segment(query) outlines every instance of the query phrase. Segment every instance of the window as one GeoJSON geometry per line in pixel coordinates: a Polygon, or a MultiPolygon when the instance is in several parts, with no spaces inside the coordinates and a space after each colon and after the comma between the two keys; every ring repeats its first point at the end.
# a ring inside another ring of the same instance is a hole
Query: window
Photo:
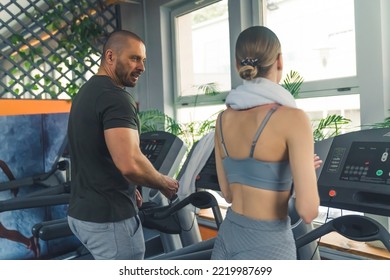
{"type": "Polygon", "coordinates": [[[360,105],[356,79],[356,58],[355,35],[354,0],[288,0],[264,0],[264,24],[273,30],[281,40],[284,65],[284,76],[291,71],[297,71],[304,79],[300,97],[297,101],[298,107],[306,111],[315,126],[320,119],[332,114],[340,115],[352,122],[344,129],[343,133],[360,129],[360,105]]]}
{"type": "Polygon", "coordinates": [[[178,15],[175,19],[176,35],[176,46],[177,64],[179,95],[182,96],[194,95],[198,94],[197,87],[201,85],[212,83],[217,84],[219,90],[230,90],[230,59],[229,36],[228,20],[227,1],[223,0],[215,3],[187,13],[178,15]]]}
{"type": "Polygon", "coordinates": [[[312,122],[313,127],[317,127],[318,123],[321,119],[325,118],[330,115],[339,115],[351,121],[349,125],[343,125],[342,128],[341,133],[345,133],[353,131],[360,130],[360,100],[358,94],[351,95],[330,96],[310,98],[297,99],[297,106],[308,114],[312,122]]]}
{"type": "Polygon", "coordinates": [[[214,95],[231,89],[230,59],[230,53],[228,11],[228,0],[216,1],[208,1],[196,1],[173,11],[173,27],[174,25],[175,50],[176,88],[176,92],[177,120],[182,123],[187,122],[200,121],[207,118],[216,112],[216,108],[207,106],[202,109],[198,106],[204,105],[206,99],[210,102],[222,103],[222,98],[213,98],[214,95]]]}
{"type": "Polygon", "coordinates": [[[265,24],[271,28],[278,36],[281,41],[284,61],[286,72],[292,70],[298,71],[305,79],[305,81],[311,81],[356,76],[355,24],[354,17],[354,0],[294,0],[290,1],[280,0],[266,0],[265,24]]]}
{"type": "Polygon", "coordinates": [[[215,118],[215,120],[217,116],[216,113],[221,111],[227,107],[223,104],[219,104],[221,105],[203,106],[197,107],[183,108],[179,108],[177,111],[177,118],[181,120],[182,123],[189,123],[195,121],[203,121],[208,120],[211,118],[215,118]]]}

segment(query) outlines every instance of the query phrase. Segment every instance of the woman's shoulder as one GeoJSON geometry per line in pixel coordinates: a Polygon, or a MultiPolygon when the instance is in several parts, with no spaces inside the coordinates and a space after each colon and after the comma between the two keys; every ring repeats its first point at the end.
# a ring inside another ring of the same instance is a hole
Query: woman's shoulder
{"type": "Polygon", "coordinates": [[[307,120],[308,116],[306,112],[299,108],[290,107],[286,106],[280,106],[277,110],[279,113],[287,117],[303,118],[307,120]]]}
{"type": "Polygon", "coordinates": [[[306,112],[301,109],[297,108],[290,107],[284,106],[280,106],[277,111],[275,115],[275,119],[274,120],[278,123],[277,127],[286,132],[289,131],[299,131],[304,130],[311,129],[311,123],[309,117],[306,112]]]}

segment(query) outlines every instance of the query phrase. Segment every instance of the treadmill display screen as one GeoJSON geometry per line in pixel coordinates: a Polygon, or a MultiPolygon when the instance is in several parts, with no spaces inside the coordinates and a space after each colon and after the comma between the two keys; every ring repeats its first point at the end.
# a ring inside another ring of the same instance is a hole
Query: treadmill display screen
{"type": "Polygon", "coordinates": [[[153,164],[155,163],[158,157],[161,153],[161,151],[164,146],[165,140],[161,139],[141,139],[141,144],[140,142],[141,150],[143,153],[149,160],[153,164]]]}
{"type": "Polygon", "coordinates": [[[342,170],[340,178],[341,180],[371,183],[384,184],[390,185],[390,142],[353,142],[342,170]]]}

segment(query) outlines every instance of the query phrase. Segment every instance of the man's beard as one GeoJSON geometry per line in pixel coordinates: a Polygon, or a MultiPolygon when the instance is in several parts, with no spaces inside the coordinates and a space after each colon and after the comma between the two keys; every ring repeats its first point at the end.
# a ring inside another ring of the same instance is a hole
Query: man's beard
{"type": "Polygon", "coordinates": [[[136,80],[134,83],[131,79],[131,72],[128,76],[125,68],[122,64],[118,64],[115,70],[115,73],[121,85],[122,85],[125,87],[135,87],[136,83],[136,80]]]}

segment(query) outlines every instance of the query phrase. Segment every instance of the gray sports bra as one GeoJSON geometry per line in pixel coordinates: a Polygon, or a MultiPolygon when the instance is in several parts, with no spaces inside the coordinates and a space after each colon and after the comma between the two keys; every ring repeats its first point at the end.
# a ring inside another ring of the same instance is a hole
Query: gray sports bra
{"type": "Polygon", "coordinates": [[[291,190],[292,186],[292,176],[289,163],[288,161],[276,162],[266,162],[257,160],[253,158],[254,151],[259,137],[272,114],[277,110],[278,106],[274,106],[269,111],[258,129],[252,142],[252,144],[249,157],[242,159],[230,158],[226,148],[222,131],[222,116],[223,112],[220,113],[219,122],[220,129],[219,130],[223,150],[225,155],[222,161],[226,176],[229,183],[238,183],[261,189],[276,191],[284,191],[291,190]]]}

